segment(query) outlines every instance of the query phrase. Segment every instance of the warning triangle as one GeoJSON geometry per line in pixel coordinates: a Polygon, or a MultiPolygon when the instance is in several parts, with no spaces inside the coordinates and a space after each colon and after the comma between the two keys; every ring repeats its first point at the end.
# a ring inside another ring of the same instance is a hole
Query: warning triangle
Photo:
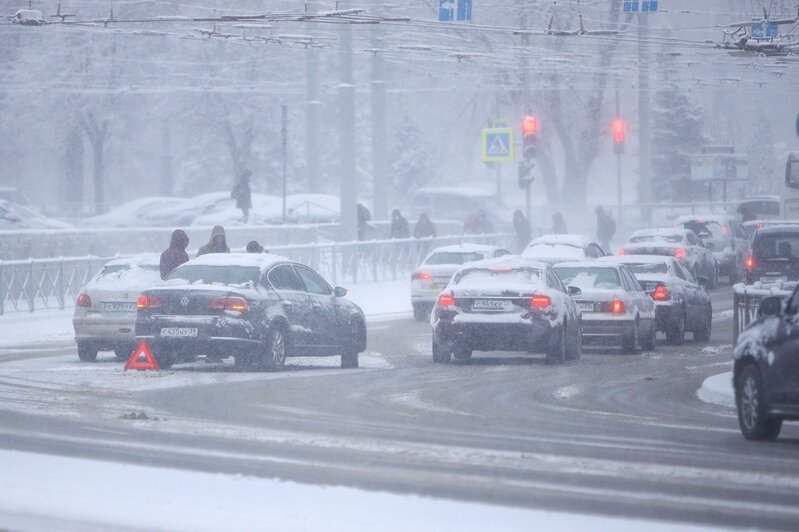
{"type": "Polygon", "coordinates": [[[143,338],[134,350],[132,355],[128,360],[124,368],[126,370],[130,369],[143,370],[161,370],[146,340],[143,338]]]}
{"type": "Polygon", "coordinates": [[[507,146],[502,142],[501,137],[498,135],[494,137],[494,138],[487,152],[490,156],[503,156],[509,154],[509,150],[507,146]]]}

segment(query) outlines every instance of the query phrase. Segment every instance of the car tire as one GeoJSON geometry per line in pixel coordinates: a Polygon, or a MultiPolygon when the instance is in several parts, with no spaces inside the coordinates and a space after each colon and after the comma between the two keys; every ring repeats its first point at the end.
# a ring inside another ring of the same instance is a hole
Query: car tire
{"type": "Polygon", "coordinates": [[[136,347],[135,345],[130,345],[126,346],[117,346],[114,351],[115,356],[118,361],[127,361],[131,357],[133,352],[136,347]]]}
{"type": "Polygon", "coordinates": [[[360,339],[363,332],[362,325],[356,323],[351,326],[351,334],[344,351],[341,356],[340,366],[345,369],[358,368],[359,366],[359,351],[360,339]]]}
{"type": "Polygon", "coordinates": [[[472,355],[472,350],[462,347],[455,347],[452,354],[454,359],[459,360],[467,360],[471,359],[472,355]]]}
{"type": "Polygon", "coordinates": [[[567,336],[566,332],[567,324],[565,321],[563,325],[559,330],[554,340],[552,345],[546,355],[546,359],[547,363],[555,365],[564,363],[566,356],[566,350],[567,336]]]}
{"type": "Polygon", "coordinates": [[[706,342],[710,341],[711,334],[712,330],[712,308],[709,306],[706,311],[704,320],[700,329],[694,331],[694,340],[698,342],[706,342]]]}
{"type": "Polygon", "coordinates": [[[621,352],[627,354],[636,354],[640,349],[640,322],[638,318],[636,318],[631,332],[628,336],[624,336],[622,339],[621,352]]]}
{"type": "Polygon", "coordinates": [[[266,339],[265,348],[260,360],[261,369],[268,371],[279,371],[285,368],[286,350],[286,337],[283,328],[277,324],[271,327],[266,339]]]}
{"type": "Polygon", "coordinates": [[[580,360],[582,353],[582,326],[579,322],[577,329],[576,334],[569,335],[571,339],[570,345],[567,349],[566,357],[570,360],[580,360]]]}
{"type": "Polygon", "coordinates": [[[685,322],[686,320],[685,311],[683,310],[679,318],[668,325],[668,328],[666,332],[668,342],[672,345],[681,345],[684,343],[685,331],[685,322]]]}
{"type": "Polygon", "coordinates": [[[745,366],[737,379],[735,393],[739,427],[745,439],[757,441],[773,441],[778,437],[782,426],[782,418],[768,415],[766,411],[765,397],[762,378],[758,369],[754,364],[750,363],[745,366]]]}
{"type": "Polygon", "coordinates": [[[657,333],[656,326],[654,320],[652,320],[649,333],[646,338],[642,345],[642,348],[647,351],[652,351],[656,349],[656,331],[657,333]]]}
{"type": "Polygon", "coordinates": [[[414,319],[419,322],[428,321],[431,309],[428,305],[417,303],[413,303],[413,309],[414,319]]]}
{"type": "Polygon", "coordinates": [[[434,363],[447,363],[451,362],[452,350],[451,346],[448,342],[444,342],[437,338],[437,336],[434,332],[432,344],[432,355],[434,363]]]}
{"type": "Polygon", "coordinates": [[[78,350],[78,356],[80,361],[87,362],[92,362],[96,361],[98,353],[98,349],[90,343],[82,342],[77,344],[78,350]]]}

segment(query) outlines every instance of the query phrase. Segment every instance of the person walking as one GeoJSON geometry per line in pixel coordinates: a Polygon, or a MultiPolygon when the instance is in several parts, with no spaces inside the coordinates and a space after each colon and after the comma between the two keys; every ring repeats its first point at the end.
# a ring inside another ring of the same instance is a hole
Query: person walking
{"type": "Polygon", "coordinates": [[[188,261],[189,259],[186,249],[189,243],[189,239],[186,233],[182,230],[178,229],[173,231],[169,246],[160,256],[160,275],[163,280],[176,268],[180,265],[188,261]]]}
{"type": "Polygon", "coordinates": [[[231,192],[231,198],[236,200],[236,207],[242,210],[244,223],[248,223],[249,213],[252,206],[251,197],[251,192],[249,182],[249,178],[251,174],[251,170],[245,170],[242,175],[239,181],[233,188],[231,192]]]}
{"type": "Polygon", "coordinates": [[[568,231],[565,220],[563,216],[560,212],[557,212],[552,215],[553,226],[552,231],[553,234],[567,234],[568,231]]]}
{"type": "Polygon", "coordinates": [[[262,245],[256,240],[252,240],[247,244],[246,249],[246,253],[254,253],[258,254],[263,253],[266,251],[262,245]]]}
{"type": "Polygon", "coordinates": [[[597,237],[604,252],[606,253],[610,253],[610,242],[616,231],[616,226],[614,218],[599,205],[595,210],[597,218],[597,237]]]}
{"type": "Polygon", "coordinates": [[[436,228],[432,221],[426,213],[421,213],[415,225],[413,237],[418,239],[421,238],[436,237],[436,228]]]}
{"type": "Polygon", "coordinates": [[[405,239],[410,238],[410,232],[409,223],[406,218],[402,216],[401,212],[397,209],[394,209],[392,213],[390,232],[390,238],[395,239],[405,239]]]}
{"type": "Polygon", "coordinates": [[[201,247],[198,252],[198,257],[205,254],[216,253],[230,253],[230,250],[226,242],[226,237],[224,228],[220,225],[217,225],[213,227],[209,242],[201,247]]]}
{"type": "Polygon", "coordinates": [[[516,244],[517,252],[520,253],[525,249],[532,239],[532,232],[529,221],[524,215],[521,210],[516,210],[513,215],[513,223],[516,235],[516,244]]]}

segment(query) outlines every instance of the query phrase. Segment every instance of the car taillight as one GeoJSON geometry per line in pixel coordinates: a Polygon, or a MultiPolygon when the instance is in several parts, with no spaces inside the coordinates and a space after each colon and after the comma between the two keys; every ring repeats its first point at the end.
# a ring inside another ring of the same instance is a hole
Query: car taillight
{"type": "Polygon", "coordinates": [[[412,273],[411,280],[428,280],[432,279],[432,274],[428,272],[417,272],[419,271],[412,273]]]}
{"type": "Polygon", "coordinates": [[[136,306],[137,310],[142,310],[162,307],[162,303],[161,299],[156,296],[143,294],[138,296],[136,302],[136,306]]]}
{"type": "Polygon", "coordinates": [[[530,300],[530,307],[533,309],[545,309],[551,307],[551,297],[544,295],[533,295],[530,300]]]}
{"type": "Polygon", "coordinates": [[[454,294],[450,293],[441,293],[438,298],[438,305],[443,307],[448,306],[455,306],[456,302],[454,294]]]}
{"type": "Polygon", "coordinates": [[[90,297],[84,293],[80,293],[76,301],[76,307],[88,308],[92,306],[92,302],[90,297]]]}
{"type": "Polygon", "coordinates": [[[248,310],[248,305],[247,300],[241,297],[233,296],[227,297],[219,297],[212,299],[209,303],[208,308],[215,310],[221,310],[233,312],[243,313],[248,310]]]}
{"type": "Polygon", "coordinates": [[[616,299],[611,301],[603,302],[600,307],[602,312],[617,314],[622,314],[626,312],[626,305],[624,301],[616,299]]]}
{"type": "Polygon", "coordinates": [[[619,248],[617,253],[621,256],[626,254],[624,248],[619,248]]]}
{"type": "Polygon", "coordinates": [[[658,284],[655,289],[652,295],[653,300],[658,301],[665,301],[669,299],[670,295],[668,290],[664,284],[658,284]]]}
{"type": "Polygon", "coordinates": [[[745,260],[745,269],[749,272],[750,272],[754,271],[756,264],[755,258],[751,255],[748,255],[745,260]]]}
{"type": "Polygon", "coordinates": [[[684,258],[686,255],[686,250],[683,248],[677,248],[674,252],[674,256],[679,259],[684,258]]]}

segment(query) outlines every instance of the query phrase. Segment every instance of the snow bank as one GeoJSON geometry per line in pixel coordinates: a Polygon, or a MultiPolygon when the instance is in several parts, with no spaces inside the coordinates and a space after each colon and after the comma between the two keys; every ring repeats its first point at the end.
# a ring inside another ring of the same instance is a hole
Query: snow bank
{"type": "Polygon", "coordinates": [[[734,391],[732,383],[732,372],[726,372],[706,378],[701,387],[697,392],[697,397],[701,400],[705,402],[735,409],[735,402],[734,391]]]}

